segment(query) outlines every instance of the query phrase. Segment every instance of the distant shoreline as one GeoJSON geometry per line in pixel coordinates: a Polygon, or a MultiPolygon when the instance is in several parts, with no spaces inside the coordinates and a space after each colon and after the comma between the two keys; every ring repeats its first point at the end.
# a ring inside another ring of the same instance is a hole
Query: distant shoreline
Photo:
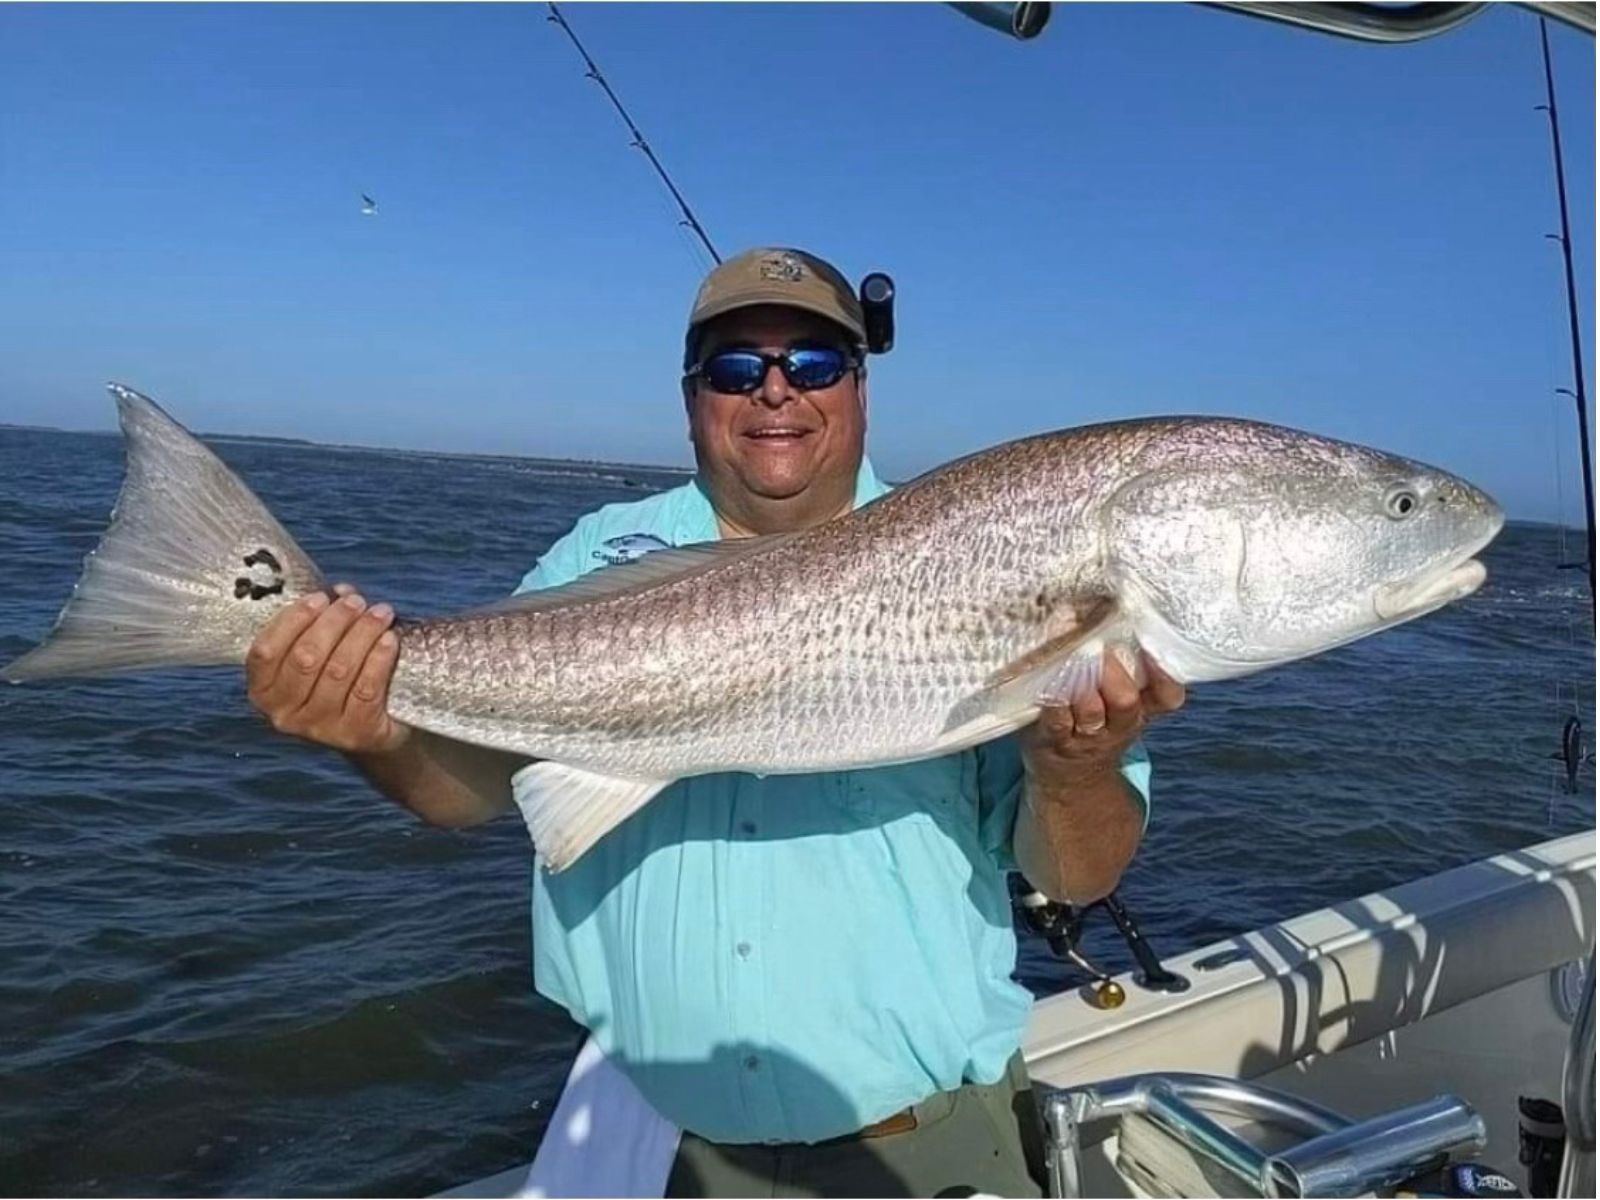
{"type": "MultiPolygon", "coordinates": [[[[434,450],[348,443],[328,443],[299,438],[249,434],[200,432],[195,435],[207,442],[225,443],[236,442],[303,448],[374,452],[424,457],[525,462],[543,466],[564,465],[618,472],[634,471],[688,478],[694,473],[692,468],[602,460],[539,457],[534,455],[467,451],[434,450]]],[[[0,431],[9,430],[120,438],[119,430],[89,430],[0,422],[0,431]]],[[[1524,526],[1574,530],[1582,527],[1581,520],[1560,524],[1544,519],[1508,516],[1508,523],[1524,526]]]]}
{"type": "MultiPolygon", "coordinates": [[[[346,450],[469,460],[501,460],[542,464],[560,464],[612,470],[630,470],[686,477],[693,474],[693,468],[641,463],[571,458],[554,458],[499,452],[438,450],[351,443],[330,443],[291,437],[193,431],[195,436],[208,443],[247,443],[302,448],[346,450]]],[[[8,430],[120,438],[120,430],[80,429],[0,422],[0,432],[8,430]]]]}

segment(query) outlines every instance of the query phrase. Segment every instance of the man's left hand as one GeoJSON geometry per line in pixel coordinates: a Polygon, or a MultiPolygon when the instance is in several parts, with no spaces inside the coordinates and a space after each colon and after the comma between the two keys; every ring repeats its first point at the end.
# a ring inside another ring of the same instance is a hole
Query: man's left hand
{"type": "Polygon", "coordinates": [[[1037,721],[1019,733],[1024,760],[1031,777],[1056,782],[1067,782],[1099,774],[1119,766],[1124,753],[1150,719],[1175,711],[1185,703],[1186,689],[1160,669],[1148,655],[1144,659],[1147,683],[1141,691],[1115,655],[1106,651],[1098,690],[1068,705],[1042,707],[1037,721]]]}

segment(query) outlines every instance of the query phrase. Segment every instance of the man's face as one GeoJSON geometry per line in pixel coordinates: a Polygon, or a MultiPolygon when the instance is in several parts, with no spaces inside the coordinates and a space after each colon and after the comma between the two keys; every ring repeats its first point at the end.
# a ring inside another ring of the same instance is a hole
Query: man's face
{"type": "MultiPolygon", "coordinates": [[[[702,474],[715,491],[732,489],[770,500],[804,499],[809,491],[823,500],[841,494],[848,505],[865,445],[865,386],[853,370],[828,388],[803,391],[791,385],[775,363],[768,369],[760,387],[750,394],[719,393],[701,379],[691,381],[686,395],[691,437],[702,474]]],[[[794,308],[763,306],[738,310],[709,322],[698,342],[699,359],[726,349],[753,349],[772,355],[799,346],[847,347],[848,335],[827,319],[794,308]]]]}

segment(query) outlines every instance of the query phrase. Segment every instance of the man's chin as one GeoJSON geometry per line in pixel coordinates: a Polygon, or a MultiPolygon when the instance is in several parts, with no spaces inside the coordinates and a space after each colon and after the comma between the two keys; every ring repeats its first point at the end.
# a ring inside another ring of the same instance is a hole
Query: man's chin
{"type": "Polygon", "coordinates": [[[797,498],[806,492],[812,481],[808,478],[783,478],[755,478],[746,480],[746,487],[754,495],[768,501],[783,501],[797,498]]]}
{"type": "Polygon", "coordinates": [[[816,465],[807,456],[807,460],[782,463],[746,463],[741,475],[745,488],[764,499],[777,501],[791,499],[805,492],[815,481],[819,473],[816,465]]]}

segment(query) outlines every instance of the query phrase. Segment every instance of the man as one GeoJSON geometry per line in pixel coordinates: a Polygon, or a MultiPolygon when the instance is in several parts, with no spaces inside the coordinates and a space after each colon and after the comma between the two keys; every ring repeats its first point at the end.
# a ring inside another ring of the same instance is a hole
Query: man
{"type": "MultiPolygon", "coordinates": [[[[533,940],[537,989],[565,1006],[662,1115],[686,1130],[668,1185],[671,1195],[925,1195],[972,1190],[1008,1195],[1040,1194],[1029,1160],[1031,1096],[1018,1048],[1031,997],[1012,978],[1016,954],[1005,872],[1020,868],[1039,890],[1080,903],[1108,893],[1133,854],[1145,823],[1149,768],[1135,738],[1146,717],[1179,707],[1183,689],[1157,672],[1142,694],[1112,659],[1098,695],[1046,714],[1022,734],[924,763],[805,776],[710,775],[679,781],[559,875],[535,873],[533,940]]],[[[649,548],[797,530],[826,523],[886,492],[865,456],[866,378],[863,311],[845,278],[828,263],[797,250],[755,249],[723,264],[705,279],[689,317],[682,390],[698,471],[692,483],[635,503],[610,505],[581,519],[523,581],[523,588],[551,587],[649,548]]],[[[432,823],[470,825],[511,808],[521,759],[401,727],[383,709],[397,650],[385,632],[393,613],[341,586],[337,603],[303,602],[262,632],[246,666],[250,696],[278,729],[343,749],[381,790],[432,823]]]]}

